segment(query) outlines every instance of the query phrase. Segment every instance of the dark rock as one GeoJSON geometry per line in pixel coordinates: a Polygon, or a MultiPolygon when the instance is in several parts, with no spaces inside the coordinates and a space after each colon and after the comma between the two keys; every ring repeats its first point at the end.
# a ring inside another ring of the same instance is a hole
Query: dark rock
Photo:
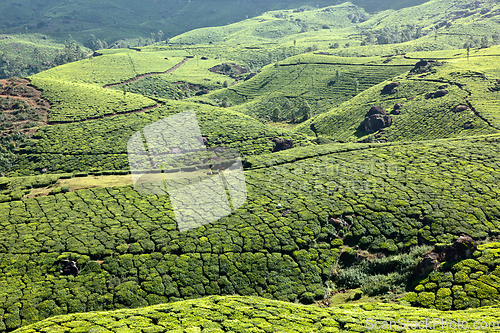
{"type": "Polygon", "coordinates": [[[381,106],[372,106],[369,111],[365,114],[365,117],[369,117],[373,115],[381,114],[382,115],[386,115],[386,113],[381,106]]]}
{"type": "Polygon", "coordinates": [[[61,274],[66,275],[71,275],[76,276],[79,274],[79,270],[77,267],[75,262],[74,261],[66,260],[62,260],[62,262],[61,262],[63,266],[61,271],[60,272],[61,274]]]}
{"type": "Polygon", "coordinates": [[[462,234],[452,245],[444,249],[444,261],[451,262],[457,262],[461,260],[473,258],[473,254],[477,248],[477,244],[470,236],[462,234]]]}
{"type": "Polygon", "coordinates": [[[422,277],[439,268],[441,262],[445,262],[452,263],[467,259],[473,258],[473,254],[477,248],[477,244],[470,236],[462,234],[454,243],[438,250],[437,249],[425,254],[418,264],[414,272],[413,277],[414,278],[422,277]]]}
{"type": "Polygon", "coordinates": [[[449,86],[445,85],[442,85],[437,88],[441,90],[444,89],[445,89],[449,86]]]}
{"type": "Polygon", "coordinates": [[[401,110],[401,109],[403,106],[403,104],[401,103],[396,103],[394,106],[392,111],[391,114],[398,115],[400,114],[401,110]]]}
{"type": "Polygon", "coordinates": [[[465,111],[469,109],[469,107],[465,105],[459,105],[455,107],[452,111],[455,113],[461,112],[465,111]]]}
{"type": "Polygon", "coordinates": [[[430,63],[426,60],[422,59],[420,61],[415,64],[414,69],[418,69],[424,67],[425,67],[430,63]]]}
{"type": "Polygon", "coordinates": [[[202,55],[201,60],[208,60],[208,58],[204,56],[203,57],[202,55]]]}
{"type": "Polygon", "coordinates": [[[401,84],[398,82],[393,82],[388,84],[382,89],[382,93],[385,94],[393,94],[397,92],[395,88],[399,86],[401,84]]]}
{"type": "Polygon", "coordinates": [[[199,91],[194,95],[198,96],[202,95],[210,93],[209,92],[209,90],[205,89],[199,91]]]}
{"type": "Polygon", "coordinates": [[[448,91],[444,89],[441,89],[433,93],[430,93],[426,94],[426,98],[437,98],[445,96],[447,93],[448,95],[448,91]]]}
{"type": "Polygon", "coordinates": [[[323,29],[330,29],[330,27],[329,26],[325,24],[325,25],[322,26],[323,29]]]}
{"type": "Polygon", "coordinates": [[[434,252],[430,252],[426,254],[425,254],[422,259],[418,263],[413,275],[414,278],[422,277],[426,276],[431,272],[438,269],[440,266],[440,257],[438,253],[434,252]]]}
{"type": "Polygon", "coordinates": [[[291,139],[285,139],[273,138],[271,141],[275,144],[274,149],[273,147],[272,152],[276,152],[293,148],[294,147],[293,142],[291,139]]]}
{"type": "Polygon", "coordinates": [[[391,126],[392,122],[392,118],[388,115],[376,114],[369,117],[366,117],[362,123],[361,124],[359,129],[365,132],[369,133],[373,133],[383,128],[391,126]]]}
{"type": "Polygon", "coordinates": [[[444,95],[448,94],[448,91],[444,89],[441,89],[435,92],[433,97],[436,98],[446,96],[444,95]]]}

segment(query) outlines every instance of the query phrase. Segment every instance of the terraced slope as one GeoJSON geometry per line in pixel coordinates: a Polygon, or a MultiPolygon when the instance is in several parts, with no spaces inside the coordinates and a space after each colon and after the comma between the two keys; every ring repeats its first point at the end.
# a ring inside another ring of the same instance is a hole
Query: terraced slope
{"type": "Polygon", "coordinates": [[[280,330],[286,332],[365,332],[377,328],[387,332],[398,332],[402,329],[426,325],[426,332],[434,332],[453,331],[457,324],[465,329],[469,326],[471,332],[481,332],[481,326],[486,329],[493,329],[498,326],[499,316],[495,308],[487,308],[464,311],[447,312],[435,310],[418,309],[388,304],[352,304],[330,309],[286,303],[255,297],[239,297],[235,296],[223,297],[216,296],[164,305],[159,305],[136,310],[122,310],[110,312],[100,312],[59,316],[16,330],[17,333],[60,332],[68,332],[80,330],[88,332],[95,330],[108,333],[114,332],[133,331],[161,332],[166,331],[209,332],[219,333],[224,332],[266,332],[280,330]],[[434,317],[441,320],[433,322],[434,317]]]}
{"type": "Polygon", "coordinates": [[[279,66],[273,65],[266,66],[259,74],[249,80],[223,90],[216,91],[201,98],[193,97],[194,102],[200,100],[207,103],[226,99],[236,107],[231,108],[258,118],[292,121],[302,118],[300,107],[307,101],[313,115],[317,115],[327,111],[333,106],[348,100],[359,93],[387,79],[409,71],[414,66],[415,60],[397,59],[387,59],[378,57],[362,58],[346,58],[308,53],[291,57],[279,62],[279,66]]]}
{"type": "MultiPolygon", "coordinates": [[[[392,113],[392,125],[384,129],[376,136],[383,140],[394,141],[424,140],[449,137],[468,136],[497,133],[500,128],[500,124],[497,120],[498,114],[496,106],[498,102],[497,81],[500,77],[495,64],[499,58],[493,53],[498,51],[499,47],[492,47],[487,53],[475,52],[473,58],[454,57],[445,61],[446,53],[437,52],[430,55],[438,58],[445,63],[420,74],[412,73],[394,78],[371,88],[328,112],[300,125],[298,129],[312,135],[309,125],[314,123],[318,135],[324,135],[342,141],[355,141],[369,134],[359,129],[360,125],[371,106],[381,106],[388,113],[392,113]],[[383,93],[384,86],[393,82],[399,83],[395,93],[383,93]],[[402,103],[399,114],[393,113],[395,103],[402,103]],[[445,90],[446,95],[439,97],[432,96],[439,90],[445,90]],[[461,105],[465,107],[459,111],[455,108],[461,105]]],[[[419,53],[413,53],[409,56],[418,57],[419,53]]],[[[464,52],[458,52],[462,57],[464,52]]]]}
{"type": "Polygon", "coordinates": [[[27,143],[25,147],[18,151],[20,160],[11,169],[11,175],[30,175],[38,173],[44,168],[51,173],[114,170],[122,170],[129,169],[127,153],[127,142],[132,135],[143,127],[156,121],[182,111],[193,110],[197,113],[202,134],[207,140],[208,146],[213,148],[221,146],[237,148],[242,156],[248,155],[269,154],[275,145],[270,140],[274,138],[291,138],[295,146],[312,145],[310,139],[303,135],[295,134],[290,131],[269,127],[254,119],[240,113],[194,103],[167,101],[164,106],[152,109],[147,112],[143,112],[109,117],[102,119],[43,127],[33,136],[33,140],[27,143]]]}
{"type": "Polygon", "coordinates": [[[252,159],[251,169],[245,172],[248,200],[236,212],[211,224],[179,233],[168,196],[143,196],[130,187],[96,188],[0,204],[0,215],[8,217],[1,222],[0,239],[2,273],[0,277],[0,307],[5,310],[4,323],[9,330],[58,314],[136,307],[216,294],[258,295],[262,297],[307,303],[325,297],[324,283],[331,278],[332,268],[340,253],[342,244],[357,245],[372,252],[397,253],[418,244],[450,241],[464,232],[478,239],[500,234],[498,190],[494,185],[500,179],[498,153],[500,142],[498,136],[474,139],[449,140],[403,145],[327,145],[287,151],[252,159]],[[59,274],[61,259],[75,260],[81,272],[76,277],[59,274]]]}

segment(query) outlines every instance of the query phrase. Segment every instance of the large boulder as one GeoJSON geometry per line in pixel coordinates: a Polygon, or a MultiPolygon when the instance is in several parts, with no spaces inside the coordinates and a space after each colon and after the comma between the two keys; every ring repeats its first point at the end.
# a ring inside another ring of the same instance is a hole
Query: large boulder
{"type": "Polygon", "coordinates": [[[428,254],[427,252],[419,262],[416,267],[413,275],[413,278],[417,278],[426,276],[433,271],[438,269],[440,266],[440,257],[438,253],[434,252],[429,252],[428,254]]]}
{"type": "Polygon", "coordinates": [[[373,115],[379,114],[384,115],[386,115],[386,113],[381,106],[372,106],[369,111],[365,114],[365,117],[369,117],[373,115]]]}
{"type": "Polygon", "coordinates": [[[294,147],[293,142],[291,139],[285,139],[273,138],[271,141],[275,144],[274,149],[273,147],[272,152],[276,152],[293,148],[294,147]]]}
{"type": "Polygon", "coordinates": [[[473,254],[477,248],[477,244],[470,236],[462,234],[453,244],[434,249],[434,250],[425,254],[416,267],[413,274],[413,278],[417,278],[425,276],[434,270],[437,270],[440,266],[441,262],[445,262],[452,263],[467,259],[473,258],[473,254]]]}
{"type": "Polygon", "coordinates": [[[426,98],[437,98],[442,97],[448,94],[448,91],[445,89],[440,89],[433,93],[430,93],[426,94],[426,98]]]}
{"type": "Polygon", "coordinates": [[[394,94],[397,92],[395,88],[399,86],[401,84],[398,82],[392,82],[388,84],[382,89],[382,94],[394,94]]]}
{"type": "Polygon", "coordinates": [[[465,111],[469,109],[470,108],[466,105],[459,105],[455,107],[452,111],[452,112],[456,113],[465,111]]]}
{"type": "Polygon", "coordinates": [[[388,115],[386,113],[381,106],[372,106],[366,114],[364,119],[360,126],[360,130],[369,133],[373,133],[378,131],[386,127],[391,126],[392,122],[392,118],[388,115]]]}
{"type": "Polygon", "coordinates": [[[385,115],[378,114],[365,118],[360,127],[361,130],[368,133],[374,133],[384,128],[391,126],[392,122],[392,118],[388,115],[385,115]]]}
{"type": "Polygon", "coordinates": [[[448,262],[457,262],[461,260],[468,259],[472,258],[474,252],[477,248],[477,244],[470,236],[466,235],[461,235],[452,245],[443,249],[444,256],[444,260],[448,262]]]}

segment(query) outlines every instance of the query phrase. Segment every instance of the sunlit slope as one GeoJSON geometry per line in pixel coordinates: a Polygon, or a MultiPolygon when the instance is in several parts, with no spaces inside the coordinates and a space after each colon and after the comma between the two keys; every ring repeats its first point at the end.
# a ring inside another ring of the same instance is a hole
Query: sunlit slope
{"type": "Polygon", "coordinates": [[[48,118],[48,122],[72,122],[101,117],[116,114],[142,110],[146,108],[155,106],[157,102],[139,94],[127,93],[111,89],[105,89],[96,85],[51,79],[40,78],[36,76],[31,78],[31,83],[37,88],[42,90],[42,97],[51,102],[51,107],[49,111],[48,118]]]}
{"type": "Polygon", "coordinates": [[[500,144],[498,136],[474,139],[448,140],[400,145],[351,144],[305,147],[254,158],[245,174],[248,200],[234,213],[206,226],[179,233],[168,196],[142,195],[129,186],[90,189],[0,204],[0,214],[5,217],[0,231],[1,267],[0,307],[5,310],[4,324],[11,329],[57,314],[136,307],[209,295],[254,295],[283,300],[308,302],[325,297],[324,282],[328,279],[342,244],[357,245],[372,252],[396,253],[417,244],[453,241],[459,234],[466,233],[477,239],[500,234],[498,196],[496,184],[500,180],[498,151],[500,144]],[[76,277],[60,275],[58,261],[67,258],[76,261],[81,273],[76,277]]]}
{"type": "Polygon", "coordinates": [[[276,41],[284,37],[301,33],[309,30],[332,29],[339,30],[347,28],[354,29],[351,19],[347,16],[358,16],[368,19],[367,15],[362,8],[357,7],[348,2],[337,6],[328,7],[328,9],[310,10],[299,12],[290,10],[272,11],[259,16],[226,26],[197,29],[172,38],[169,42],[173,43],[188,44],[231,43],[257,43],[276,41]]]}
{"type": "MultiPolygon", "coordinates": [[[[237,112],[195,103],[169,101],[163,106],[144,112],[113,116],[102,119],[49,126],[40,128],[33,138],[26,146],[18,152],[20,158],[12,170],[11,174],[30,175],[45,167],[50,173],[63,172],[78,172],[128,169],[127,142],[135,132],[154,122],[183,111],[193,110],[197,113],[202,135],[207,138],[208,146],[213,148],[221,146],[237,148],[242,156],[247,155],[269,154],[275,145],[270,140],[274,138],[290,138],[296,146],[312,144],[306,136],[296,134],[290,131],[268,126],[250,117],[237,112]]],[[[121,93],[110,89],[109,93],[121,93]]]]}
{"type": "Polygon", "coordinates": [[[122,310],[110,312],[99,312],[59,316],[16,330],[17,333],[62,332],[77,328],[88,331],[97,330],[105,332],[123,332],[124,330],[154,332],[170,331],[207,332],[219,333],[226,332],[266,332],[279,330],[285,332],[318,332],[323,333],[346,332],[364,332],[368,329],[374,329],[375,322],[379,329],[386,323],[392,322],[392,329],[384,329],[384,332],[395,332],[405,327],[409,329],[420,322],[427,323],[431,322],[426,332],[441,332],[448,327],[449,323],[467,323],[472,329],[475,322],[478,327],[499,321],[498,311],[494,308],[487,308],[463,311],[447,312],[436,310],[417,309],[393,304],[352,304],[331,308],[312,307],[276,301],[255,297],[229,296],[225,297],[211,297],[155,306],[134,310],[122,310]],[[444,322],[432,322],[431,318],[438,318],[444,322]]]}
{"type": "Polygon", "coordinates": [[[302,117],[299,110],[306,101],[309,106],[312,114],[316,115],[328,111],[331,107],[350,99],[355,95],[387,79],[409,71],[415,65],[415,60],[396,58],[387,59],[379,57],[363,58],[346,58],[308,53],[291,57],[274,65],[269,65],[253,78],[228,88],[214,92],[201,98],[193,97],[194,101],[201,100],[207,103],[226,99],[234,105],[233,109],[256,117],[277,120],[292,120],[302,117]]]}
{"type": "Polygon", "coordinates": [[[359,127],[369,109],[380,104],[387,113],[392,113],[392,125],[384,129],[380,138],[389,141],[407,141],[462,136],[471,136],[498,132],[500,125],[498,113],[499,97],[496,86],[499,77],[498,56],[493,54],[499,47],[494,47],[483,51],[474,52],[468,61],[463,50],[454,52],[460,56],[446,60],[447,52],[437,52],[425,54],[415,53],[409,55],[410,57],[427,56],[434,57],[444,61],[444,65],[432,67],[429,72],[418,74],[412,73],[392,79],[371,88],[328,112],[298,127],[308,133],[312,133],[309,126],[313,122],[319,135],[324,135],[342,141],[354,141],[369,134],[361,131],[359,127]],[[400,82],[394,94],[383,93],[384,86],[392,82],[400,82]],[[402,103],[400,114],[394,114],[393,110],[396,103],[402,103]],[[446,90],[447,94],[441,97],[431,96],[439,90],[446,90]],[[462,105],[468,109],[457,111],[456,107],[462,105]]]}
{"type": "Polygon", "coordinates": [[[82,83],[95,84],[101,86],[119,83],[143,74],[159,72],[165,72],[179,63],[189,54],[184,51],[139,52],[134,50],[120,50],[116,52],[109,52],[103,51],[104,55],[92,57],[80,61],[67,64],[45,71],[34,76],[35,78],[44,79],[53,79],[78,83],[82,83]]]}
{"type": "Polygon", "coordinates": [[[268,12],[258,17],[225,26],[199,29],[188,32],[171,39],[173,43],[198,44],[224,44],[276,42],[281,47],[294,47],[303,51],[309,47],[315,47],[326,50],[336,42],[340,47],[328,50],[335,55],[377,55],[414,51],[418,49],[451,49],[461,47],[467,42],[472,42],[479,48],[483,38],[487,38],[489,44],[498,43],[500,39],[495,32],[500,28],[497,19],[500,12],[500,6],[494,2],[477,2],[473,0],[438,0],[427,2],[421,5],[397,10],[388,10],[375,15],[366,14],[363,10],[349,3],[299,12],[285,11],[268,12]],[[396,46],[392,43],[401,43],[396,46]]]}

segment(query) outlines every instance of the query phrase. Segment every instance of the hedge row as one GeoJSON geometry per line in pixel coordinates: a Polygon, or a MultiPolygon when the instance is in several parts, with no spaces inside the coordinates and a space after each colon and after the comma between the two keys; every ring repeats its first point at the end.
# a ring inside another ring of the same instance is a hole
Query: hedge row
{"type": "MultiPolygon", "coordinates": [[[[42,128],[33,136],[34,140],[18,151],[20,159],[12,169],[10,175],[29,175],[35,173],[35,170],[45,168],[52,172],[74,172],[112,170],[123,170],[128,168],[127,143],[132,135],[151,123],[183,111],[194,110],[197,116],[202,135],[207,139],[207,146],[213,148],[220,146],[237,149],[241,156],[270,153],[274,145],[270,140],[274,138],[290,138],[294,143],[294,147],[313,144],[306,136],[295,134],[288,130],[271,127],[240,113],[193,103],[170,101],[166,105],[148,112],[114,116],[100,120],[49,126],[42,128]]],[[[181,147],[182,134],[177,138],[169,138],[162,149],[168,149],[181,147]]]]}
{"type": "MultiPolygon", "coordinates": [[[[499,234],[500,207],[497,200],[497,189],[491,186],[499,181],[500,161],[497,154],[500,144],[498,136],[471,140],[450,140],[338,152],[245,172],[247,200],[236,212],[213,223],[179,233],[169,197],[161,195],[142,196],[130,186],[111,188],[95,188],[0,204],[0,215],[6,217],[0,230],[1,270],[0,308],[5,310],[4,322],[10,329],[57,314],[140,306],[216,294],[256,295],[283,300],[309,302],[324,297],[323,283],[329,279],[341,245],[357,245],[372,252],[396,253],[421,243],[449,242],[462,232],[478,238],[499,234]],[[77,277],[61,276],[59,262],[63,259],[75,260],[81,271],[77,277]]],[[[312,157],[316,147],[310,147],[312,157]]],[[[202,198],[210,203],[211,197],[202,198]]]]}
{"type": "Polygon", "coordinates": [[[496,308],[486,308],[462,311],[447,312],[427,309],[419,309],[391,304],[352,304],[331,308],[300,305],[254,297],[226,296],[228,297],[213,296],[199,299],[159,305],[133,310],[123,310],[66,315],[54,317],[16,330],[17,333],[66,332],[91,332],[95,331],[107,333],[132,332],[163,332],[244,333],[251,332],[260,333],[281,331],[294,333],[311,332],[329,333],[346,332],[400,332],[404,330],[412,330],[425,327],[427,333],[455,331],[461,329],[470,332],[483,332],[489,329],[497,328],[500,317],[496,308]]]}
{"type": "Polygon", "coordinates": [[[489,244],[480,245],[475,253],[473,258],[463,260],[457,263],[444,265],[439,271],[435,271],[418,283],[413,292],[409,293],[405,296],[406,300],[417,306],[432,308],[436,308],[441,310],[460,309],[500,304],[500,243],[487,243],[489,244]]]}

